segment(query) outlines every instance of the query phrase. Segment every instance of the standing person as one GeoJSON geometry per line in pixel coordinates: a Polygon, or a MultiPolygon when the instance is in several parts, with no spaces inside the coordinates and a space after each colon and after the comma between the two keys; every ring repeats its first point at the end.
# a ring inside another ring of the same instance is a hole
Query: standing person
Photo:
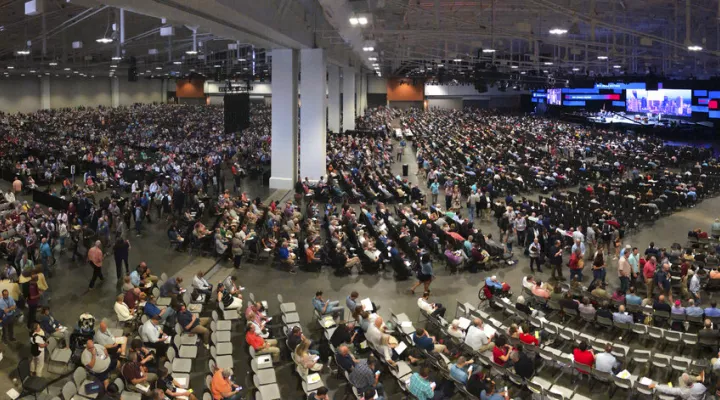
{"type": "Polygon", "coordinates": [[[542,262],[543,264],[542,255],[542,250],[541,246],[537,237],[535,237],[533,241],[528,248],[530,260],[530,268],[532,272],[536,272],[533,268],[533,263],[537,268],[537,272],[542,273],[542,262]]]}
{"type": "Polygon", "coordinates": [[[474,223],[474,219],[476,215],[476,211],[478,202],[479,202],[480,198],[476,190],[473,190],[471,195],[468,198],[468,216],[470,223],[474,223]]]}
{"type": "Polygon", "coordinates": [[[445,203],[445,209],[446,211],[451,209],[452,205],[453,193],[453,180],[448,178],[444,183],[445,203]]]}
{"type": "Polygon", "coordinates": [[[131,247],[129,241],[120,237],[118,237],[113,247],[113,250],[116,267],[117,280],[120,282],[123,275],[122,272],[122,266],[124,262],[125,268],[125,274],[129,276],[129,266],[128,261],[129,255],[129,251],[131,247]]]}
{"type": "Polygon", "coordinates": [[[518,244],[522,250],[524,249],[526,242],[525,243],[526,237],[527,221],[523,211],[518,214],[513,222],[513,229],[514,229],[518,244]]]}
{"type": "Polygon", "coordinates": [[[240,232],[239,232],[234,235],[231,244],[231,249],[233,257],[233,264],[235,268],[240,268],[242,260],[242,257],[244,253],[244,249],[245,243],[240,232]]]}
{"type": "Polygon", "coordinates": [[[17,306],[15,301],[9,294],[8,290],[4,289],[2,292],[2,298],[0,298],[0,310],[2,310],[2,314],[0,314],[2,319],[3,342],[7,345],[9,341],[14,342],[16,341],[14,335],[14,324],[17,312],[17,306]]]}
{"type": "Polygon", "coordinates": [[[28,307],[27,326],[28,330],[30,330],[33,322],[36,322],[36,315],[37,311],[43,291],[39,289],[38,282],[38,275],[33,273],[30,280],[28,284],[28,296],[26,302],[28,307]]]}
{"type": "Polygon", "coordinates": [[[39,249],[40,251],[41,262],[43,266],[43,272],[46,277],[50,278],[50,269],[49,267],[50,259],[52,256],[52,250],[47,238],[43,237],[41,240],[41,244],[39,249]]]}
{"type": "Polygon", "coordinates": [[[598,249],[595,254],[593,261],[592,269],[593,273],[593,280],[598,281],[605,281],[606,274],[605,267],[605,263],[603,254],[602,249],[598,249]]]}
{"type": "Polygon", "coordinates": [[[432,202],[430,203],[433,205],[437,204],[439,192],[439,188],[440,186],[437,179],[435,179],[430,185],[432,202]]]}
{"type": "Polygon", "coordinates": [[[577,248],[572,254],[569,261],[570,276],[569,278],[572,282],[574,277],[577,277],[577,282],[582,282],[583,278],[582,270],[584,265],[584,261],[582,251],[580,248],[577,248]]]}
{"type": "Polygon", "coordinates": [[[551,273],[553,278],[559,280],[564,280],[564,277],[562,275],[562,255],[563,249],[560,240],[556,240],[554,245],[550,249],[549,253],[550,257],[550,263],[552,267],[552,271],[551,273]]]}
{"type": "Polygon", "coordinates": [[[594,256],[597,246],[597,235],[596,231],[597,227],[597,224],[593,224],[587,227],[585,236],[587,249],[586,253],[591,257],[595,257],[594,256]]]}
{"type": "Polygon", "coordinates": [[[35,376],[42,377],[42,371],[44,367],[45,351],[45,347],[47,347],[45,333],[38,322],[33,322],[31,328],[30,333],[31,355],[32,357],[30,361],[30,372],[31,376],[35,376]]]}
{"type": "Polygon", "coordinates": [[[618,274],[620,282],[620,291],[624,293],[628,292],[629,286],[630,278],[632,274],[632,267],[627,259],[628,255],[627,252],[620,256],[618,263],[618,274]]]}
{"type": "Polygon", "coordinates": [[[420,284],[424,284],[424,291],[428,292],[431,283],[434,277],[432,262],[428,253],[422,255],[420,266],[420,269],[417,275],[418,280],[410,290],[413,295],[415,290],[420,284]]]}
{"type": "Polygon", "coordinates": [[[136,236],[140,236],[141,234],[142,225],[143,213],[143,209],[140,203],[138,202],[135,207],[134,212],[135,222],[136,236]]]}
{"type": "Polygon", "coordinates": [[[93,274],[89,284],[89,290],[93,290],[97,278],[104,282],[104,277],[102,271],[102,265],[104,257],[103,253],[101,248],[102,244],[98,239],[92,248],[88,252],[87,259],[89,264],[93,270],[93,274]]]}

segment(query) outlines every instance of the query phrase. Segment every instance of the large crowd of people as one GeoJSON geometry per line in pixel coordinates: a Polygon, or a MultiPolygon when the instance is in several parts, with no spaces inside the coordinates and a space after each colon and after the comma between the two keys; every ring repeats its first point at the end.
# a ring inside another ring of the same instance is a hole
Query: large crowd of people
{"type": "MultiPolygon", "coordinates": [[[[191,283],[157,273],[163,266],[128,265],[131,234],[142,235],[151,220],[165,221],[168,241],[174,250],[205,253],[228,260],[235,268],[264,260],[292,274],[330,267],[338,275],[391,272],[397,280],[418,279],[408,286],[408,294],[423,286],[417,307],[437,324],[405,335],[387,328],[374,305],[359,304],[357,292],[346,298],[347,310],[318,291],[311,303],[316,314],[338,325],[334,357],[353,387],[366,398],[385,395],[375,372],[403,360],[419,370],[407,376],[407,390],[419,399],[451,397],[457,383],[474,396],[496,400],[507,396],[481,368],[471,369],[479,354],[490,352],[494,364],[512,366],[523,379],[533,376],[535,364],[516,342],[532,342],[529,328],[521,325],[493,338],[478,317],[469,327],[458,321],[444,321],[449,308],[431,298],[431,285],[440,262],[452,273],[487,271],[527,260],[533,275],[523,278],[523,296],[514,307],[531,315],[559,316],[565,308],[602,310],[631,317],[633,325],[645,322],[643,314],[624,309],[637,305],[689,316],[705,298],[704,289],[720,279],[718,251],[709,241],[720,236],[720,224],[690,233],[693,246],[648,247],[643,253],[626,243],[625,236],[645,222],[697,203],[720,192],[720,174],[711,152],[699,148],[663,146],[660,140],[577,126],[533,116],[506,115],[476,110],[417,110],[373,109],[357,119],[358,131],[331,135],[327,143],[327,175],[316,182],[298,176],[293,200],[266,203],[242,190],[242,180],[270,161],[270,108],[254,106],[251,127],[241,134],[224,134],[220,108],[201,106],[138,105],[130,107],[41,111],[33,114],[1,115],[0,130],[8,139],[0,145],[4,175],[11,176],[12,188],[0,200],[0,250],[9,260],[0,277],[3,341],[14,342],[14,329],[23,308],[34,348],[41,349],[51,336],[81,351],[80,364],[112,392],[111,374],[161,391],[144,393],[147,397],[188,396],[162,362],[180,351],[179,336],[193,334],[208,348],[216,343],[218,320],[209,311],[245,320],[246,342],[259,355],[270,355],[273,363],[281,362],[280,332],[272,330],[267,305],[243,298],[243,288],[234,276],[212,286],[200,271],[191,283]],[[89,290],[105,277],[102,270],[104,257],[112,254],[121,291],[113,305],[113,315],[124,331],[111,333],[105,321],[84,330],[82,324],[69,328],[54,320],[43,294],[51,283],[55,259],[63,253],[90,265],[89,290]],[[20,200],[27,188],[38,188],[63,201],[60,208],[50,208],[20,200]],[[450,378],[432,385],[428,374],[444,363],[450,378]],[[398,164],[416,161],[416,177],[398,174],[398,164]],[[376,355],[365,361],[356,359],[365,338],[376,355]],[[617,261],[617,281],[606,273],[610,259],[617,261]],[[71,182],[70,165],[78,166],[81,184],[71,182]],[[402,355],[392,351],[400,342],[413,347],[402,355]],[[393,137],[395,126],[413,138],[393,137]],[[233,175],[233,188],[225,188],[226,174],[233,175]],[[530,198],[533,192],[543,193],[537,201],[530,198]],[[190,310],[204,303],[205,311],[190,310]]],[[[293,361],[303,371],[322,372],[333,355],[323,341],[321,350],[293,326],[287,326],[293,361]]],[[[210,389],[215,400],[239,398],[231,369],[217,364],[210,389]]],[[[483,298],[510,297],[510,286],[489,272],[484,281],[483,298]]],[[[42,354],[32,356],[31,373],[42,375],[42,354]]],[[[576,362],[591,362],[582,344],[577,350],[576,362]]],[[[716,318],[714,306],[703,307],[699,317],[716,318]]],[[[688,326],[667,320],[670,329],[690,333],[688,326]]],[[[327,398],[327,389],[313,391],[314,398],[327,398]]],[[[694,387],[691,378],[682,377],[685,387],[694,387]]],[[[652,323],[664,327],[661,317],[652,323]]]]}

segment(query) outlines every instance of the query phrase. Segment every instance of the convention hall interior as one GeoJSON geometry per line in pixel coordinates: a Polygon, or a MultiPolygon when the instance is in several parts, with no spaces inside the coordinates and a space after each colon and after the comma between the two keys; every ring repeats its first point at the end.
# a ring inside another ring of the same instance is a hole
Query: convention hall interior
{"type": "Polygon", "coordinates": [[[0,394],[14,400],[279,400],[462,399],[501,400],[711,399],[720,397],[720,311],[716,303],[720,283],[720,2],[713,0],[0,0],[0,257],[0,394]]]}

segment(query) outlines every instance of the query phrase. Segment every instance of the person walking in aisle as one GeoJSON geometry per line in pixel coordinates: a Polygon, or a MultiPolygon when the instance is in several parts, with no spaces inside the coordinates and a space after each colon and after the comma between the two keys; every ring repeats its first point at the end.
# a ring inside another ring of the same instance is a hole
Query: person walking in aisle
{"type": "Polygon", "coordinates": [[[116,268],[117,279],[119,283],[122,282],[122,267],[124,262],[125,268],[125,275],[129,275],[129,266],[128,261],[129,255],[129,251],[131,247],[129,241],[118,237],[113,247],[114,256],[116,268]]]}
{"type": "Polygon", "coordinates": [[[104,277],[102,271],[102,265],[104,257],[103,253],[101,248],[102,244],[98,239],[92,248],[88,252],[87,259],[89,264],[93,270],[93,274],[89,284],[89,290],[93,289],[96,281],[98,278],[102,281],[104,281],[104,277]]]}

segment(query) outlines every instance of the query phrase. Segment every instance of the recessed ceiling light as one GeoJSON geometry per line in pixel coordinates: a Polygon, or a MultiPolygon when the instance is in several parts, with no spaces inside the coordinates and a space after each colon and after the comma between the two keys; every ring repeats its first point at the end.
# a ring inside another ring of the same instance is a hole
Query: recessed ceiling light
{"type": "Polygon", "coordinates": [[[452,60],[457,63],[462,62],[462,59],[458,59],[460,58],[452,60]]]}
{"type": "Polygon", "coordinates": [[[482,52],[485,53],[493,53],[497,50],[493,49],[483,49],[482,52]]]}
{"type": "Polygon", "coordinates": [[[368,19],[365,17],[359,17],[357,20],[360,25],[366,25],[368,23],[368,19]]]}
{"type": "Polygon", "coordinates": [[[182,62],[180,61],[174,61],[173,64],[178,65],[182,64],[182,62]]]}
{"type": "Polygon", "coordinates": [[[11,70],[14,69],[14,66],[7,66],[7,69],[11,70]]]}
{"type": "Polygon", "coordinates": [[[606,56],[598,56],[597,58],[600,60],[606,60],[609,58],[606,56]]]}
{"type": "Polygon", "coordinates": [[[32,73],[36,73],[36,70],[31,70],[28,72],[32,73]]]}
{"type": "Polygon", "coordinates": [[[161,68],[163,67],[158,66],[154,69],[159,70],[163,69],[161,68]]]}
{"type": "Polygon", "coordinates": [[[117,68],[117,65],[110,65],[110,68],[117,68]]]}
{"type": "Polygon", "coordinates": [[[623,67],[620,65],[613,65],[614,70],[615,69],[619,69],[623,67]]]}
{"type": "Polygon", "coordinates": [[[191,55],[196,55],[197,53],[197,51],[193,50],[190,50],[186,51],[186,54],[191,55]]]}
{"type": "Polygon", "coordinates": [[[688,50],[691,51],[701,51],[703,48],[701,46],[691,45],[693,46],[688,46],[688,50]]]}
{"type": "Polygon", "coordinates": [[[444,67],[444,64],[438,64],[438,66],[437,64],[438,68],[444,67]]]}
{"type": "Polygon", "coordinates": [[[525,75],[526,73],[526,71],[521,71],[520,73],[521,75],[525,75]]]}
{"type": "Polygon", "coordinates": [[[371,52],[374,51],[374,47],[370,46],[366,46],[368,47],[363,47],[363,51],[367,52],[371,52]]]}
{"type": "Polygon", "coordinates": [[[65,69],[64,67],[64,71],[69,71],[72,69],[68,67],[66,67],[65,69]]]}
{"type": "Polygon", "coordinates": [[[239,62],[243,62],[248,61],[244,58],[239,58],[238,60],[239,62]]]}
{"type": "Polygon", "coordinates": [[[59,64],[56,62],[51,62],[50,61],[49,66],[56,66],[59,64]]]}
{"type": "Polygon", "coordinates": [[[545,62],[544,65],[553,65],[553,62],[545,62]]]}
{"type": "Polygon", "coordinates": [[[359,23],[359,19],[356,17],[351,17],[350,16],[349,21],[352,26],[358,25],[359,23]]]}
{"type": "Polygon", "coordinates": [[[121,60],[123,58],[118,56],[113,56],[111,59],[115,61],[121,60]]]}
{"type": "Polygon", "coordinates": [[[377,57],[369,57],[368,60],[371,61],[377,61],[377,57]]]}
{"type": "Polygon", "coordinates": [[[571,71],[578,71],[581,69],[576,67],[571,69],[573,70],[571,71]]]}
{"type": "Polygon", "coordinates": [[[30,51],[28,50],[20,50],[16,52],[19,55],[29,55],[30,53],[30,51]]]}
{"type": "Polygon", "coordinates": [[[513,69],[517,69],[520,68],[516,65],[511,65],[511,68],[513,69]]]}
{"type": "Polygon", "coordinates": [[[562,29],[556,28],[555,29],[551,29],[549,32],[550,34],[559,35],[566,34],[568,31],[566,29],[562,29]]]}

